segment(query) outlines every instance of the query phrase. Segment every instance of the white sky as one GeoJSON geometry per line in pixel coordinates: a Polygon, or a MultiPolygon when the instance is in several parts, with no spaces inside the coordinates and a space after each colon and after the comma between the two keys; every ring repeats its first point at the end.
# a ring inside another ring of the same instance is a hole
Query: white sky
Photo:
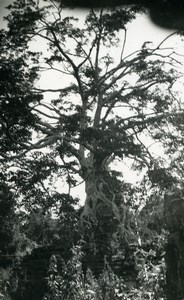
{"type": "MultiPolygon", "coordinates": [[[[164,28],[159,27],[152,23],[148,15],[142,15],[137,17],[137,19],[132,22],[129,26],[127,33],[127,45],[126,43],[125,53],[129,54],[136,50],[140,49],[142,45],[145,41],[151,41],[156,45],[160,43],[165,37],[173,32],[164,28]]],[[[184,54],[184,44],[179,37],[173,37],[166,42],[165,46],[175,47],[180,54],[184,54]]],[[[7,10],[4,7],[13,2],[10,0],[0,0],[0,28],[4,28],[5,24],[3,21],[3,16],[7,14],[7,10]]],[[[134,183],[138,180],[137,174],[130,171],[128,166],[124,165],[123,167],[125,171],[124,174],[124,179],[130,182],[134,183]]],[[[47,82],[52,82],[52,88],[60,87],[61,81],[58,77],[58,80],[54,79],[54,82],[49,80],[48,77],[42,77],[42,85],[46,85],[49,87],[47,82]]],[[[83,199],[85,198],[84,185],[81,185],[73,190],[72,194],[79,197],[83,199]]],[[[74,16],[79,18],[79,20],[83,20],[86,13],[86,11],[81,9],[74,9],[73,12],[74,16]]],[[[160,148],[156,147],[158,154],[159,155],[160,148]]],[[[178,89],[182,88],[178,84],[178,89]]],[[[116,53],[113,54],[116,56],[116,53]]],[[[183,82],[182,85],[183,88],[183,82]]]]}

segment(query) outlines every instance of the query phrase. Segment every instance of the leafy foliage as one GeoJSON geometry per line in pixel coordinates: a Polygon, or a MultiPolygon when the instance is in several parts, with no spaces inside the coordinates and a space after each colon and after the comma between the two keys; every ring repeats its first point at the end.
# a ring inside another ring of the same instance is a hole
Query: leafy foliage
{"type": "Polygon", "coordinates": [[[6,183],[2,181],[0,185],[0,229],[1,227],[0,234],[1,243],[0,246],[0,252],[5,253],[10,250],[12,241],[14,236],[14,223],[16,219],[14,209],[15,203],[12,191],[10,189],[6,184],[6,183]]]}
{"type": "Polygon", "coordinates": [[[51,256],[49,271],[49,278],[47,276],[49,292],[44,296],[44,300],[49,299],[55,300],[56,299],[76,299],[97,300],[101,300],[105,299],[109,300],[128,299],[158,299],[164,296],[162,288],[162,285],[164,281],[164,276],[165,265],[162,261],[155,266],[149,263],[145,264],[145,255],[147,256],[151,254],[144,252],[137,254],[137,258],[139,261],[137,265],[139,269],[138,278],[139,282],[137,286],[128,287],[128,283],[126,283],[123,278],[116,276],[106,261],[105,267],[103,272],[97,280],[93,275],[89,268],[84,279],[81,262],[82,258],[82,253],[80,247],[78,246],[73,248],[72,257],[65,267],[63,275],[58,275],[57,266],[57,261],[56,257],[51,256]]]}

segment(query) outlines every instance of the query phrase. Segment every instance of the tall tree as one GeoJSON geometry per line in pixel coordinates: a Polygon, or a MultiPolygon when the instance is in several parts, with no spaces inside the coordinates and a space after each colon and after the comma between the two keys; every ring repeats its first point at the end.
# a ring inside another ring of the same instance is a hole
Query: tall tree
{"type": "MultiPolygon", "coordinates": [[[[89,218],[95,222],[99,221],[102,215],[108,215],[111,211],[111,218],[119,222],[121,218],[119,208],[123,201],[120,181],[116,172],[111,167],[113,162],[128,158],[132,160],[136,169],[145,167],[153,172],[161,167],[163,162],[154,159],[144,138],[159,140],[160,134],[169,132],[169,123],[174,128],[176,118],[183,116],[183,106],[176,101],[172,88],[180,75],[175,70],[178,64],[177,55],[174,51],[164,48],[164,41],[155,47],[149,42],[145,42],[140,50],[127,55],[126,51],[127,29],[128,24],[134,20],[141,8],[133,7],[109,9],[90,10],[83,23],[73,16],[73,12],[52,1],[40,1],[29,0],[24,3],[16,1],[8,7],[10,12],[6,19],[8,23],[8,31],[1,31],[2,49],[4,56],[2,60],[2,72],[6,71],[1,80],[1,114],[0,119],[2,136],[1,157],[8,165],[11,160],[19,171],[19,184],[22,179],[27,182],[27,186],[39,186],[42,192],[49,189],[45,186],[46,180],[65,177],[70,189],[81,181],[85,182],[86,199],[81,218],[86,220],[89,218]],[[40,88],[38,77],[47,74],[47,88],[40,88]],[[58,87],[54,89],[50,83],[53,78],[58,78],[58,87]],[[41,152],[49,153],[47,157],[41,152]]],[[[25,184],[21,193],[25,194],[25,184]]]]}

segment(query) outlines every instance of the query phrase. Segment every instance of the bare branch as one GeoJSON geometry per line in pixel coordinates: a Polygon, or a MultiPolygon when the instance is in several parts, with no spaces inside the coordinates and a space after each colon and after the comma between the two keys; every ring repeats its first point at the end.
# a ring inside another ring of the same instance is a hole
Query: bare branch
{"type": "Polygon", "coordinates": [[[56,89],[46,89],[34,88],[33,92],[34,91],[36,91],[40,93],[51,92],[66,92],[70,91],[74,88],[77,88],[77,85],[75,84],[71,84],[73,85],[64,88],[56,89]]]}
{"type": "MultiPolygon", "coordinates": [[[[138,135],[138,133],[139,132],[135,131],[134,127],[133,130],[135,134],[136,138],[138,141],[143,147],[146,151],[146,152],[148,155],[151,162],[153,159],[152,155],[151,154],[148,149],[150,147],[146,147],[146,146],[140,139],[138,135]]],[[[142,158],[143,157],[145,164],[147,162],[143,154],[142,158]]],[[[147,164],[148,166],[148,163],[147,164]]]]}
{"type": "Polygon", "coordinates": [[[43,116],[47,117],[47,118],[59,120],[59,118],[54,116],[49,115],[44,112],[39,110],[35,108],[33,108],[32,111],[34,111],[38,113],[43,116]]]}
{"type": "Polygon", "coordinates": [[[126,43],[127,33],[126,27],[124,30],[124,37],[123,44],[120,57],[120,63],[122,61],[125,47],[126,43]]]}
{"type": "Polygon", "coordinates": [[[79,69],[83,64],[84,66],[84,63],[88,60],[92,69],[93,69],[93,65],[91,60],[90,57],[91,54],[95,44],[95,40],[92,44],[91,49],[90,47],[88,55],[82,46],[82,51],[85,53],[86,57],[78,66],[79,69]]]}
{"type": "Polygon", "coordinates": [[[179,33],[181,31],[178,30],[174,32],[173,32],[167,36],[167,37],[162,40],[156,48],[154,48],[153,52],[154,52],[159,49],[160,49],[160,46],[167,40],[171,37],[179,33]]]}
{"type": "Polygon", "coordinates": [[[57,109],[54,105],[46,103],[43,101],[41,101],[38,106],[42,106],[46,108],[51,111],[53,111],[59,115],[61,117],[64,115],[62,114],[61,114],[59,109],[57,109]]]}
{"type": "Polygon", "coordinates": [[[134,126],[145,125],[151,124],[154,121],[158,121],[164,119],[168,119],[166,118],[173,117],[184,116],[184,111],[177,111],[169,112],[169,111],[167,112],[154,114],[154,113],[146,115],[138,115],[122,119],[120,122],[120,123],[124,123],[122,122],[126,121],[130,120],[127,125],[124,125],[124,129],[133,128],[134,126]],[[155,116],[151,117],[146,117],[153,114],[155,116]],[[135,120],[139,118],[142,120],[135,120]]]}

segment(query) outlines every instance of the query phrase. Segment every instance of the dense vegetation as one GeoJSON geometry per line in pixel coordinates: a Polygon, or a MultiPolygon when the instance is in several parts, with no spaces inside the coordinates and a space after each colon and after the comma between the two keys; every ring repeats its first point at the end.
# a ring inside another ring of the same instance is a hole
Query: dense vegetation
{"type": "MultiPolygon", "coordinates": [[[[73,11],[56,1],[39,1],[29,0],[25,2],[15,1],[8,7],[9,13],[6,18],[7,30],[0,30],[1,65],[0,70],[0,159],[1,163],[0,236],[1,275],[0,290],[5,299],[106,299],[166,299],[169,279],[169,251],[165,262],[166,243],[170,233],[181,229],[181,224],[170,222],[176,210],[167,207],[169,202],[164,202],[169,192],[182,194],[182,183],[183,167],[182,162],[184,113],[182,100],[175,87],[182,75],[180,71],[181,62],[179,54],[173,49],[165,46],[166,39],[157,46],[146,40],[141,49],[128,54],[126,47],[128,26],[144,9],[136,6],[112,9],[91,9],[83,20],[77,20],[73,11]],[[125,163],[134,172],[142,172],[142,180],[135,185],[126,182],[123,176],[125,163]],[[83,206],[72,190],[80,184],[85,185],[86,200],[83,206]],[[162,156],[155,155],[153,143],[161,146],[162,156]],[[41,281],[43,284],[33,297],[34,291],[41,281]],[[67,191],[62,189],[63,184],[67,187],[67,191]]],[[[180,288],[176,288],[178,299],[183,295],[180,288]]]]}

